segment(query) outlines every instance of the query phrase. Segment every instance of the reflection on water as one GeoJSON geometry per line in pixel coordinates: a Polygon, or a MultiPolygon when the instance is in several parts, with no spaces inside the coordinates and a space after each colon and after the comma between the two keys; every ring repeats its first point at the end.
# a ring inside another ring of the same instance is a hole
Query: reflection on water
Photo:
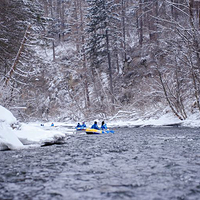
{"type": "Polygon", "coordinates": [[[48,146],[35,149],[28,149],[16,151],[0,151],[0,200],[52,200],[71,200],[75,199],[100,200],[108,199],[119,200],[125,199],[148,200],[164,200],[169,199],[176,200],[195,200],[200,199],[200,133],[199,129],[179,128],[124,128],[115,130],[115,134],[95,135],[73,135],[67,140],[65,144],[59,145],[48,146]]]}

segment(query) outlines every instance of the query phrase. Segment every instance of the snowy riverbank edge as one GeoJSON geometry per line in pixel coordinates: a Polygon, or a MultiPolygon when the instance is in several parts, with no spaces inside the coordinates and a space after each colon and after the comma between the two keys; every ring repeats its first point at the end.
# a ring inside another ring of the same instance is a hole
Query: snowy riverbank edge
{"type": "MultiPolygon", "coordinates": [[[[74,134],[75,128],[77,122],[65,121],[67,122],[55,122],[53,128],[51,125],[52,122],[48,122],[43,124],[45,126],[41,126],[41,122],[20,123],[20,128],[12,130],[11,125],[17,123],[18,123],[16,118],[12,114],[11,112],[1,106],[0,107],[0,129],[1,127],[0,136],[0,150],[11,149],[19,149],[45,145],[46,144],[54,144],[66,139],[69,135],[74,134]]],[[[176,117],[170,113],[168,113],[160,117],[155,118],[143,119],[138,118],[137,120],[123,118],[119,119],[101,119],[97,120],[99,127],[102,120],[105,120],[109,128],[134,127],[143,127],[147,126],[154,127],[170,126],[175,127],[183,127],[200,128],[200,118],[198,114],[192,115],[185,120],[180,120],[176,117]]],[[[93,123],[93,120],[89,122],[85,122],[89,128],[93,123]]]]}
{"type": "Polygon", "coordinates": [[[59,131],[51,129],[51,130],[42,129],[42,128],[38,126],[34,126],[30,124],[20,123],[17,120],[9,110],[0,105],[0,150],[15,149],[19,149],[28,148],[34,146],[41,146],[47,144],[53,143],[57,143],[67,136],[65,134],[59,131]]]}
{"type": "Polygon", "coordinates": [[[158,127],[168,126],[177,127],[185,127],[196,128],[200,127],[200,116],[197,114],[192,115],[190,116],[185,120],[180,120],[171,113],[169,113],[162,116],[155,118],[143,119],[131,120],[125,119],[110,121],[109,124],[112,127],[143,127],[147,126],[158,127]]]}
{"type": "MultiPolygon", "coordinates": [[[[109,119],[96,119],[93,121],[86,121],[86,123],[87,127],[91,127],[95,120],[96,122],[97,120],[99,126],[101,125],[101,121],[104,120],[109,128],[113,128],[134,127],[146,127],[144,126],[153,127],[162,127],[166,126],[179,127],[183,127],[196,128],[200,127],[200,116],[197,114],[192,115],[185,120],[180,120],[172,114],[170,113],[169,113],[162,116],[155,118],[146,118],[142,119],[138,118],[137,120],[131,119],[123,118],[112,120],[108,118],[109,119]]],[[[65,122],[54,122],[55,126],[54,129],[57,129],[66,127],[65,131],[63,131],[67,134],[72,134],[74,129],[78,122],[71,121],[67,121],[65,122]]],[[[44,123],[44,127],[42,128],[49,130],[53,128],[50,128],[51,122],[46,122],[48,123],[44,123]]],[[[34,126],[40,126],[40,122],[30,122],[29,125],[34,126]]]]}

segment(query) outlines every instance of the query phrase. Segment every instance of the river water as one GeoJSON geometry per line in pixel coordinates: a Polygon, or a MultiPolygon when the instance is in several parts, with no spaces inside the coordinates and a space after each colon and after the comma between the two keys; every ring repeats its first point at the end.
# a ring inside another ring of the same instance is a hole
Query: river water
{"type": "Polygon", "coordinates": [[[147,127],[145,128],[123,128],[115,129],[115,134],[91,135],[79,134],[68,136],[64,144],[14,151],[0,151],[0,200],[87,200],[127,200],[131,199],[136,200],[200,200],[200,129],[182,128],[155,128],[147,127]]]}

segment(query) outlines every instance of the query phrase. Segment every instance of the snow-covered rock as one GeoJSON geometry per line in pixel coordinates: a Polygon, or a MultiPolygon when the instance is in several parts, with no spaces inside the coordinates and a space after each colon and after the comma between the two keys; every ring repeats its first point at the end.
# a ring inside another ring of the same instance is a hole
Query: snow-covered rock
{"type": "Polygon", "coordinates": [[[7,122],[0,121],[0,150],[11,149],[18,149],[23,148],[24,145],[22,143],[15,134],[10,126],[7,122]]]}
{"type": "Polygon", "coordinates": [[[63,140],[64,142],[65,134],[56,130],[52,128],[48,130],[43,129],[43,127],[36,127],[30,124],[22,124],[20,130],[16,129],[13,130],[11,127],[12,125],[17,123],[16,119],[10,111],[5,108],[1,106],[0,107],[0,150],[11,149],[18,149],[30,147],[35,146],[42,146],[48,143],[48,144],[52,144],[60,142],[63,140]]]}
{"type": "Polygon", "coordinates": [[[44,129],[44,127],[38,125],[37,127],[35,124],[28,123],[30,124],[27,124],[23,123],[19,132],[19,130],[15,130],[15,132],[19,139],[25,144],[39,144],[43,145],[43,144],[48,142],[53,144],[55,142],[56,144],[57,140],[59,140],[65,137],[65,134],[59,131],[53,129],[55,128],[50,126],[48,130],[44,129]]]}
{"type": "Polygon", "coordinates": [[[17,121],[16,119],[10,111],[5,108],[1,106],[0,107],[0,150],[11,149],[16,149],[23,148],[23,144],[22,143],[15,134],[11,127],[12,124],[17,123],[17,121]]]}
{"type": "Polygon", "coordinates": [[[6,122],[11,125],[12,124],[17,122],[16,118],[15,118],[11,112],[2,106],[0,104],[0,121],[2,122],[6,122]]]}

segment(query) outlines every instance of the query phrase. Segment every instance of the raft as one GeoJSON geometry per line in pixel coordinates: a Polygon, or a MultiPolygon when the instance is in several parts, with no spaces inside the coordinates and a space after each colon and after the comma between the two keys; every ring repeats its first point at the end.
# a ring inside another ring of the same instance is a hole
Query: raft
{"type": "Polygon", "coordinates": [[[100,130],[87,128],[85,131],[87,134],[103,134],[110,133],[114,133],[114,131],[112,130],[106,129],[108,130],[100,130]]]}
{"type": "Polygon", "coordinates": [[[76,130],[79,131],[85,131],[87,129],[84,127],[77,127],[76,130]]]}
{"type": "Polygon", "coordinates": [[[76,127],[76,129],[75,133],[81,134],[82,133],[86,134],[85,133],[86,129],[85,127],[76,127]]]}

